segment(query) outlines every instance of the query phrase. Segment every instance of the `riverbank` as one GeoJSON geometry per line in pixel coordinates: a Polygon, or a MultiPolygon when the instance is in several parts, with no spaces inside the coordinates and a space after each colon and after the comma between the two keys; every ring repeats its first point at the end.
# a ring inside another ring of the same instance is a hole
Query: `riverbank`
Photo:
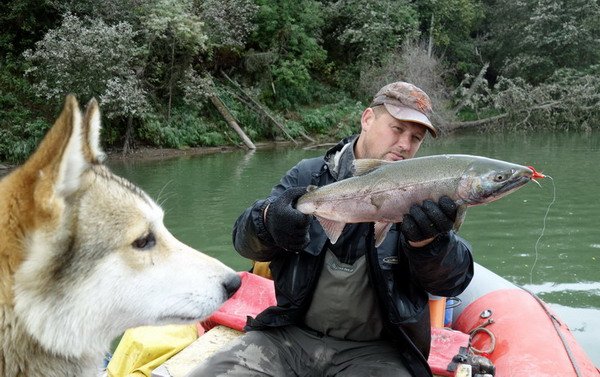
{"type": "MultiPolygon", "coordinates": [[[[136,149],[125,155],[120,151],[106,151],[109,159],[121,161],[128,160],[149,160],[166,159],[187,156],[195,156],[219,153],[226,153],[234,151],[243,150],[250,151],[246,148],[241,146],[219,146],[215,147],[191,147],[183,149],[163,148],[153,148],[145,147],[136,149]]],[[[320,140],[321,144],[316,144],[302,143],[295,145],[291,142],[286,140],[278,140],[274,141],[254,143],[256,149],[265,149],[294,146],[305,148],[311,148],[316,146],[329,145],[335,144],[320,140]]]]}
{"type": "MultiPolygon", "coordinates": [[[[240,147],[232,146],[222,146],[218,147],[198,147],[182,149],[166,148],[151,148],[145,147],[133,150],[126,154],[124,154],[120,151],[106,151],[108,159],[120,161],[131,160],[139,161],[148,160],[156,160],[180,157],[185,156],[191,156],[204,155],[218,153],[229,152],[240,149],[240,147]]],[[[6,175],[20,164],[12,164],[4,162],[0,162],[0,177],[6,175]]],[[[266,143],[260,147],[265,147],[266,143]]]]}
{"type": "MultiPolygon", "coordinates": [[[[122,161],[147,161],[158,160],[189,156],[196,156],[220,153],[226,153],[239,150],[248,150],[240,146],[218,146],[216,147],[192,147],[183,149],[167,148],[160,148],[144,147],[135,149],[124,155],[120,150],[112,150],[105,151],[109,160],[122,161]]],[[[293,145],[290,141],[282,141],[278,141],[255,143],[256,149],[264,149],[281,147],[293,145]]],[[[0,178],[8,173],[15,168],[20,164],[12,164],[5,162],[0,162],[0,178]]]]}
{"type": "Polygon", "coordinates": [[[120,151],[108,151],[106,152],[109,159],[114,160],[152,160],[188,156],[193,156],[227,152],[241,149],[240,147],[232,146],[220,146],[218,147],[195,147],[182,149],[166,148],[150,148],[146,147],[133,150],[126,154],[124,154],[120,151]]]}

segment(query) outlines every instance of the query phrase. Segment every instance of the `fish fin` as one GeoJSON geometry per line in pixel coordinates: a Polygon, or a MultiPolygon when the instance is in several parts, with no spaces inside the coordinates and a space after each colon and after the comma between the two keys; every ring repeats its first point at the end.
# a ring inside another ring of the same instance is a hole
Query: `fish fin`
{"type": "Polygon", "coordinates": [[[375,247],[378,247],[383,241],[387,235],[392,225],[392,223],[384,222],[375,222],[374,226],[375,232],[374,230],[375,236],[375,247]]]}
{"type": "Polygon", "coordinates": [[[327,219],[319,216],[315,216],[323,228],[326,234],[330,240],[331,244],[335,244],[342,232],[346,224],[346,223],[327,219]]]}
{"type": "Polygon", "coordinates": [[[466,216],[467,206],[468,205],[460,205],[457,210],[457,213],[455,221],[453,226],[453,230],[457,233],[459,229],[463,223],[466,216]]]}
{"type": "Polygon", "coordinates": [[[353,161],[354,172],[354,176],[360,176],[368,173],[375,170],[383,165],[394,163],[391,161],[376,159],[357,159],[353,161]]]}

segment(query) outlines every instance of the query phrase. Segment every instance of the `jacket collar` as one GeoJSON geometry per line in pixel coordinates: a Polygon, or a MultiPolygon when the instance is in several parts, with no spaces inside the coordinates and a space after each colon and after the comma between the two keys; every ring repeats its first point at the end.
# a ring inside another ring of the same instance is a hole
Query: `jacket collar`
{"type": "Polygon", "coordinates": [[[342,140],[327,152],[325,156],[325,162],[327,167],[334,179],[339,180],[345,179],[353,176],[353,162],[355,159],[354,150],[354,146],[359,135],[353,135],[342,140]]]}

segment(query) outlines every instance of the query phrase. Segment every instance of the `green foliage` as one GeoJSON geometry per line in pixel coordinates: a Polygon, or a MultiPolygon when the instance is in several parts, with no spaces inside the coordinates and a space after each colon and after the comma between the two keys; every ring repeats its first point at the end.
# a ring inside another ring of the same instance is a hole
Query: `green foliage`
{"type": "Polygon", "coordinates": [[[299,104],[307,103],[310,98],[310,93],[309,89],[311,80],[311,77],[307,67],[300,61],[296,60],[282,60],[271,70],[274,80],[275,92],[274,96],[278,105],[283,108],[293,108],[299,104]]]}
{"type": "Polygon", "coordinates": [[[419,28],[419,21],[415,6],[410,1],[386,0],[365,2],[358,0],[329,2],[325,8],[326,23],[323,34],[324,45],[338,70],[334,78],[341,87],[351,93],[355,93],[356,87],[355,83],[356,77],[368,67],[380,64],[387,59],[388,55],[394,53],[405,41],[416,38],[420,35],[419,28]]]}
{"type": "Polygon", "coordinates": [[[295,120],[291,120],[286,123],[292,133],[296,130],[300,129],[310,134],[323,134],[335,139],[345,137],[360,132],[360,117],[366,105],[362,103],[345,99],[340,102],[329,104],[315,108],[303,108],[298,111],[295,120]]]}
{"type": "Polygon", "coordinates": [[[419,36],[418,23],[418,15],[413,4],[407,1],[387,0],[367,2],[356,0],[330,2],[325,10],[327,17],[327,32],[325,36],[327,43],[338,45],[336,52],[342,61],[352,62],[357,60],[369,63],[378,62],[386,51],[393,50],[402,44],[406,40],[419,36]]]}
{"type": "Polygon", "coordinates": [[[259,7],[252,0],[204,0],[199,2],[201,18],[205,23],[206,29],[211,31],[207,34],[208,42],[213,48],[220,48],[243,49],[247,38],[257,27],[252,21],[259,7]]]}
{"type": "Polygon", "coordinates": [[[16,127],[11,127],[7,129],[0,129],[0,160],[4,160],[12,162],[18,162],[23,160],[33,152],[42,138],[49,125],[45,120],[37,119],[21,124],[16,127]]]}
{"type": "Polygon", "coordinates": [[[275,0],[256,0],[259,8],[256,18],[257,29],[252,34],[249,43],[261,52],[268,52],[270,57],[267,61],[254,60],[255,63],[265,63],[269,64],[250,68],[263,83],[264,87],[261,99],[280,108],[287,108],[310,102],[312,98],[309,89],[313,82],[311,72],[318,70],[325,61],[326,53],[320,43],[321,28],[323,23],[321,5],[315,0],[302,0],[290,2],[275,0]]]}
{"type": "Polygon", "coordinates": [[[490,2],[488,9],[489,37],[483,45],[485,53],[491,57],[492,67],[507,77],[522,77],[534,84],[541,83],[549,79],[557,69],[564,68],[584,69],[600,61],[600,6],[597,0],[526,0],[514,2],[490,2]]]}
{"type": "Polygon", "coordinates": [[[21,53],[27,49],[32,48],[35,42],[42,38],[45,33],[56,25],[60,20],[59,14],[51,7],[49,7],[46,1],[32,0],[4,0],[0,2],[0,48],[2,59],[12,57],[18,57],[21,53]]]}
{"type": "Polygon", "coordinates": [[[485,16],[483,11],[483,7],[480,0],[448,0],[444,1],[430,0],[417,2],[423,38],[433,36],[433,49],[439,55],[443,55],[449,64],[455,68],[455,77],[460,77],[465,73],[473,72],[479,69],[481,64],[476,49],[476,39],[471,37],[480,26],[485,16]]]}
{"type": "Polygon", "coordinates": [[[522,78],[512,78],[501,77],[488,96],[481,96],[482,102],[476,106],[489,114],[505,114],[501,121],[505,129],[522,130],[542,129],[547,130],[565,130],[588,131],[600,128],[600,106],[600,64],[583,71],[572,69],[559,69],[544,84],[532,85],[522,78]]]}
{"type": "MultiPolygon", "coordinates": [[[[138,13],[140,9],[140,0],[118,0],[104,1],[82,0],[44,0],[48,7],[57,11],[62,15],[69,13],[81,17],[89,17],[95,19],[100,19],[109,24],[121,22],[127,22],[133,25],[138,23],[138,13]]],[[[145,0],[144,4],[149,3],[145,0]]]]}
{"type": "Polygon", "coordinates": [[[199,117],[188,107],[175,107],[173,111],[170,119],[154,115],[146,118],[137,132],[141,141],[149,145],[163,147],[182,149],[187,147],[206,146],[214,146],[227,144],[224,135],[216,129],[214,123],[208,123],[206,120],[199,117]]]}
{"type": "Polygon", "coordinates": [[[59,28],[49,31],[40,42],[36,43],[36,49],[27,51],[23,54],[31,66],[26,73],[34,82],[33,87],[39,96],[50,100],[61,101],[66,94],[75,93],[81,98],[101,97],[107,102],[107,107],[103,110],[104,114],[110,117],[121,115],[139,115],[145,112],[147,105],[145,94],[134,72],[134,67],[138,64],[143,51],[135,45],[134,39],[137,34],[128,23],[120,23],[110,26],[99,20],[81,19],[68,13],[59,28]],[[132,95],[137,96],[134,103],[132,95]]]}
{"type": "Polygon", "coordinates": [[[103,138],[112,147],[123,140],[127,123],[133,125],[135,141],[156,146],[181,148],[239,142],[209,100],[215,94],[221,98],[246,133],[255,141],[282,137],[280,130],[233,87],[227,89],[221,80],[223,71],[233,78],[296,138],[306,133],[335,139],[356,132],[360,112],[380,86],[395,80],[411,81],[429,93],[435,106],[435,123],[442,128],[456,117],[476,120],[493,116],[516,130],[539,127],[584,130],[598,129],[600,44],[600,6],[597,0],[520,0],[512,3],[495,0],[374,0],[296,0],[117,0],[102,2],[87,0],[8,0],[0,3],[0,122],[0,160],[19,161],[29,154],[58,112],[66,93],[75,93],[83,105],[93,96],[100,101],[104,121],[103,138]],[[485,75],[476,74],[490,63],[485,75]]]}
{"type": "Polygon", "coordinates": [[[44,108],[43,104],[34,96],[28,83],[21,77],[22,69],[18,64],[0,61],[0,161],[19,162],[31,153],[49,126],[47,122],[29,106],[40,109],[44,108]]]}
{"type": "Polygon", "coordinates": [[[194,12],[194,4],[192,0],[154,0],[143,5],[139,10],[142,30],[147,34],[146,38],[151,41],[158,40],[163,49],[165,44],[170,45],[175,45],[180,49],[187,51],[190,53],[196,53],[205,47],[205,43],[208,38],[204,31],[204,25],[199,15],[194,12]]]}
{"type": "Polygon", "coordinates": [[[179,84],[183,91],[183,101],[189,106],[198,110],[203,110],[204,104],[214,91],[213,86],[214,86],[212,78],[208,75],[201,76],[190,66],[185,72],[179,84]]]}

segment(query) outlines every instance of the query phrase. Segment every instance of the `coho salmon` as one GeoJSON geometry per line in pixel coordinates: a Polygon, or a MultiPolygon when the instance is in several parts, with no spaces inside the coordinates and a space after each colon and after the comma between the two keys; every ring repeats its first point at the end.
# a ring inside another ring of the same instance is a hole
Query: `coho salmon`
{"type": "Polygon", "coordinates": [[[375,222],[375,243],[378,247],[386,236],[392,224],[401,222],[404,215],[408,213],[411,205],[429,199],[437,202],[444,195],[454,200],[459,207],[454,229],[458,230],[463,220],[467,207],[489,203],[507,195],[530,181],[545,176],[532,168],[485,157],[468,155],[449,154],[422,157],[393,162],[373,159],[359,159],[354,161],[354,176],[322,187],[311,186],[306,194],[299,198],[295,207],[302,213],[314,215],[318,220],[332,243],[336,242],[343,230],[346,223],[375,222]]]}

